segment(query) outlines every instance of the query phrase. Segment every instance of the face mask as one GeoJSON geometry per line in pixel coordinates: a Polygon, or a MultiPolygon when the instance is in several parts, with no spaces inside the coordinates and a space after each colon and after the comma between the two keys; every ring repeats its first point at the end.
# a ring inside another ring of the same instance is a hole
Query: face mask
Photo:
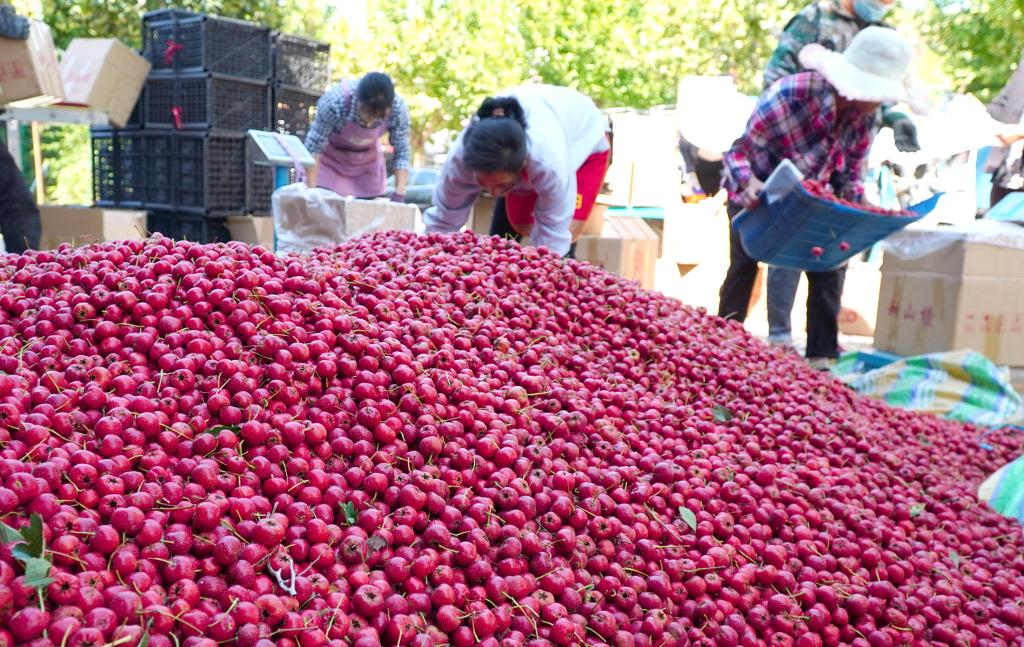
{"type": "Polygon", "coordinates": [[[854,0],[853,5],[853,10],[857,17],[867,22],[873,23],[880,22],[889,11],[889,5],[884,4],[879,0],[854,0]]]}

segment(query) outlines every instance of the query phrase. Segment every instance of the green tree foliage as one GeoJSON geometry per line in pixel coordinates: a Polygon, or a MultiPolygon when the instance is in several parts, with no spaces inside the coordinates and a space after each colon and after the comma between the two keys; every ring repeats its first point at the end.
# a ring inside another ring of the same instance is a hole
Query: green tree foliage
{"type": "Polygon", "coordinates": [[[756,91],[762,67],[787,19],[808,0],[539,0],[379,0],[367,4],[366,15],[342,17],[331,23],[327,36],[332,41],[336,76],[356,76],[372,68],[391,72],[409,103],[415,130],[422,133],[441,129],[458,130],[484,97],[509,86],[530,80],[574,87],[591,96],[601,107],[647,107],[675,102],[676,84],[685,74],[734,74],[744,90],[756,91]]]}
{"type": "Polygon", "coordinates": [[[943,54],[946,71],[958,90],[975,94],[984,101],[992,98],[1007,81],[1024,49],[1024,0],[932,0],[922,21],[924,33],[934,48],[943,54]]]}

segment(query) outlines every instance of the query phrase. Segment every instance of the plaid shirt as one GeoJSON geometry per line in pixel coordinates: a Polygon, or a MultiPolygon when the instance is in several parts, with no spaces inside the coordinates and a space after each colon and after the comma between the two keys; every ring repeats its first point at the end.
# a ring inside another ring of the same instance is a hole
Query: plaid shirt
{"type": "MultiPolygon", "coordinates": [[[[318,100],[316,117],[307,135],[305,144],[310,153],[315,155],[321,153],[328,143],[330,136],[354,121],[365,128],[372,128],[380,124],[379,121],[369,124],[363,123],[358,117],[358,101],[355,96],[355,84],[349,81],[342,81],[331,88],[318,100]],[[348,100],[346,100],[346,92],[342,87],[342,83],[348,84],[348,100]]],[[[410,123],[408,111],[405,101],[396,94],[391,112],[387,119],[387,125],[390,143],[394,150],[394,166],[397,170],[410,168],[411,152],[409,137],[410,123]]]]}
{"type": "Polygon", "coordinates": [[[823,76],[816,72],[803,72],[782,79],[771,86],[759,100],[743,134],[724,157],[724,184],[731,198],[739,193],[753,175],[764,182],[783,159],[790,159],[807,178],[828,182],[840,197],[855,201],[863,198],[862,170],[873,138],[874,114],[847,122],[838,122],[836,92],[823,76]]]}

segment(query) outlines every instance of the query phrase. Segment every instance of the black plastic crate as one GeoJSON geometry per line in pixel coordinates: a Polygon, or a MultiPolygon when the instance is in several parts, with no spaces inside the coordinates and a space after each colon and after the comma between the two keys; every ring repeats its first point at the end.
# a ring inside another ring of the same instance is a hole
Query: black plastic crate
{"type": "Polygon", "coordinates": [[[237,213],[244,211],[246,194],[245,165],[245,136],[226,133],[175,133],[173,151],[174,168],[173,185],[174,204],[176,209],[187,212],[200,213],[232,212],[237,213]]]}
{"type": "Polygon", "coordinates": [[[145,124],[143,115],[145,102],[145,88],[143,88],[129,117],[123,128],[142,128],[145,124]]]}
{"type": "Polygon", "coordinates": [[[141,191],[144,178],[145,151],[142,132],[137,130],[119,129],[92,129],[92,155],[93,193],[94,201],[97,206],[112,207],[138,207],[144,203],[141,191]]]}
{"type": "Polygon", "coordinates": [[[274,171],[273,167],[249,164],[246,174],[246,212],[255,215],[270,215],[272,196],[275,186],[274,171]]]}
{"type": "Polygon", "coordinates": [[[146,85],[145,116],[147,128],[241,131],[250,129],[267,130],[270,123],[270,89],[268,83],[239,78],[205,74],[184,76],[166,75],[152,75],[146,85]]]}
{"type": "Polygon", "coordinates": [[[174,205],[175,167],[176,148],[175,143],[175,134],[167,131],[157,132],[150,131],[145,133],[145,140],[144,178],[141,191],[144,198],[144,206],[151,209],[172,209],[174,205]]]}
{"type": "Polygon", "coordinates": [[[322,93],[305,90],[296,87],[283,85],[275,85],[273,92],[273,106],[272,129],[283,134],[292,134],[304,141],[316,115],[317,103],[322,93]]]}
{"type": "Polygon", "coordinates": [[[147,157],[146,137],[144,132],[137,130],[122,130],[117,132],[118,164],[120,183],[120,194],[118,206],[133,208],[141,207],[146,203],[147,197],[146,191],[147,171],[146,167],[147,157]]]}
{"type": "Polygon", "coordinates": [[[274,80],[282,84],[323,93],[330,82],[330,46],[324,43],[291,35],[276,33],[273,40],[274,80]]]}
{"type": "Polygon", "coordinates": [[[154,70],[181,73],[207,72],[263,81],[271,79],[271,32],[269,28],[234,19],[171,10],[167,13],[155,12],[147,15],[143,22],[143,49],[154,70]]]}
{"type": "Polygon", "coordinates": [[[201,243],[227,242],[231,239],[225,217],[207,217],[200,215],[186,213],[159,211],[152,211],[147,214],[147,229],[150,234],[160,233],[167,237],[179,240],[185,240],[201,243]]]}
{"type": "Polygon", "coordinates": [[[91,133],[93,196],[94,201],[97,206],[117,206],[120,199],[120,176],[118,170],[119,155],[118,155],[116,130],[108,129],[93,129],[91,133]]]}

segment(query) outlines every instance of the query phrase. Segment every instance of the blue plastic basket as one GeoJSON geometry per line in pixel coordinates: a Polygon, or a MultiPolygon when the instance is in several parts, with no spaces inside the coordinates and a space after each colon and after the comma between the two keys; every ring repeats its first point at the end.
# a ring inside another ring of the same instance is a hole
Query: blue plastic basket
{"type": "Polygon", "coordinates": [[[837,267],[887,236],[924,217],[934,209],[941,195],[937,194],[928,199],[909,208],[916,216],[901,217],[880,215],[841,205],[829,200],[812,195],[801,184],[772,204],[763,203],[755,209],[742,211],[732,220],[732,227],[737,231],[744,249],[751,258],[777,266],[806,271],[823,271],[837,267]],[[811,251],[819,246],[823,252],[816,257],[811,251]]]}

